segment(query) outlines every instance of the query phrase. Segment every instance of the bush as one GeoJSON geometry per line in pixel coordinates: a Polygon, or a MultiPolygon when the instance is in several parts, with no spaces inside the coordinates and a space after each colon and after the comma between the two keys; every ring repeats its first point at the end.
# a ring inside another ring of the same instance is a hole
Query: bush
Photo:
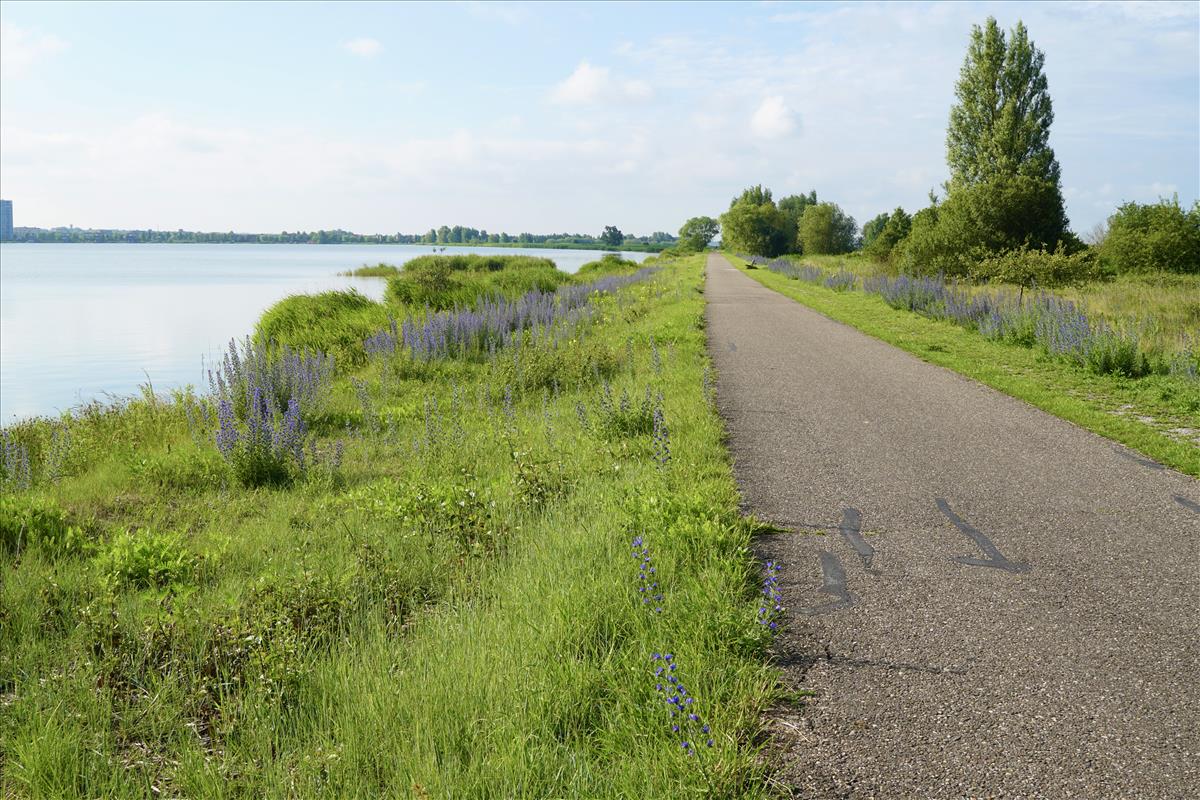
{"type": "Polygon", "coordinates": [[[1027,286],[1051,286],[1077,283],[1098,278],[1100,274],[1100,262],[1095,252],[1089,249],[1069,253],[1061,243],[1055,251],[1022,249],[984,256],[972,266],[970,276],[976,280],[1004,282],[1027,286]]]}
{"type": "Polygon", "coordinates": [[[596,380],[609,377],[617,370],[618,362],[616,354],[608,347],[592,339],[575,339],[561,342],[545,341],[535,345],[529,332],[525,332],[520,345],[501,355],[498,361],[500,371],[499,384],[511,386],[527,391],[550,388],[556,385],[564,389],[586,385],[596,380]]]}
{"type": "Polygon", "coordinates": [[[637,263],[623,258],[619,253],[608,253],[597,260],[586,263],[575,273],[577,278],[596,278],[616,274],[621,275],[636,272],[641,266],[637,263]]]}
{"type": "Polygon", "coordinates": [[[1061,244],[1069,254],[1082,248],[1082,243],[1068,231],[1060,193],[1057,184],[1019,175],[952,189],[945,202],[920,211],[913,217],[911,231],[898,248],[895,261],[903,273],[923,275],[968,275],[976,263],[993,254],[1010,250],[1034,249],[1055,250],[1061,244]]]}
{"type": "Polygon", "coordinates": [[[473,307],[480,299],[499,295],[511,299],[532,291],[550,292],[572,279],[560,271],[551,259],[526,256],[431,255],[420,257],[406,263],[402,273],[389,279],[386,294],[387,301],[401,305],[438,310],[473,307]]]}
{"type": "Polygon", "coordinates": [[[299,403],[294,397],[283,411],[268,396],[256,391],[243,421],[239,421],[230,402],[223,399],[218,402],[218,428],[216,442],[219,451],[231,468],[235,477],[242,486],[251,487],[289,485],[305,467],[304,447],[307,440],[307,429],[301,417],[299,403]]]}
{"type": "Polygon", "coordinates": [[[1158,271],[1200,274],[1200,201],[1195,202],[1190,210],[1184,211],[1176,198],[1153,204],[1127,203],[1119,207],[1117,212],[1109,218],[1107,235],[1100,247],[1101,257],[1106,266],[1118,272],[1140,273],[1158,271]]]}

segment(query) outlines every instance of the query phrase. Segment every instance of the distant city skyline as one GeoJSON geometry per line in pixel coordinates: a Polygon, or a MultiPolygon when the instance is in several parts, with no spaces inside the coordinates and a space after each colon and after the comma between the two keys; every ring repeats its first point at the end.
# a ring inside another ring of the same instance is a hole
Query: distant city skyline
{"type": "Polygon", "coordinates": [[[530,4],[56,4],[7,1],[0,8],[0,191],[17,202],[24,226],[251,232],[342,229],[366,234],[423,231],[450,222],[494,230],[599,232],[606,224],[641,233],[676,230],[690,215],[718,215],[745,186],[763,183],[779,196],[813,190],[863,221],[898,206],[917,211],[946,178],[945,126],[971,26],[994,14],[1006,29],[1021,18],[1043,52],[1056,118],[1051,133],[1073,229],[1084,234],[1124,201],[1148,202],[1177,194],[1189,206],[1200,193],[1200,5],[1190,2],[1128,3],[530,4]]]}

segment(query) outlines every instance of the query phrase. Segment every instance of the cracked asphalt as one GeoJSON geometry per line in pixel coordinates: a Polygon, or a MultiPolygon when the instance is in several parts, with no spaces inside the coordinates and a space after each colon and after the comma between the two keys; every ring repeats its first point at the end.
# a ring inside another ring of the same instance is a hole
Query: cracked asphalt
{"type": "Polygon", "coordinates": [[[780,560],[786,620],[776,651],[788,685],[815,695],[771,713],[769,754],[781,766],[773,781],[785,796],[823,798],[1196,798],[1200,785],[1200,482],[1131,453],[1117,444],[844,326],[760,285],[714,254],[709,256],[706,292],[710,351],[718,371],[717,394],[747,511],[786,530],[758,539],[759,556],[780,560]]]}

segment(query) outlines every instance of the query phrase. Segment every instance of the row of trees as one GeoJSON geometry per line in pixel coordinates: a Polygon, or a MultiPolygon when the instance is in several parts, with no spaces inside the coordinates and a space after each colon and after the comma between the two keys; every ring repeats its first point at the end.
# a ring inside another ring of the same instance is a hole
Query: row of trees
{"type": "MultiPolygon", "coordinates": [[[[1129,203],[1120,207],[1090,247],[1070,231],[1060,184],[1061,170],[1049,141],[1053,110],[1043,69],[1044,57],[1020,22],[1006,34],[992,17],[982,26],[974,26],[956,88],[956,102],[951,109],[946,141],[950,178],[943,186],[944,198],[930,192],[930,205],[910,215],[901,208],[877,215],[858,230],[855,220],[831,202],[818,202],[815,191],[774,201],[769,189],[754,185],[735,197],[719,220],[725,246],[737,251],[769,257],[787,253],[838,254],[861,248],[865,254],[911,274],[942,273],[980,278],[1043,283],[1092,277],[1103,271],[1150,271],[1200,272],[1200,202],[1185,210],[1176,200],[1147,205],[1129,203]]],[[[691,241],[688,222],[680,233],[681,241],[691,241]]]]}
{"type": "Polygon", "coordinates": [[[203,232],[179,230],[174,231],[113,229],[89,229],[66,227],[48,229],[32,227],[15,227],[13,241],[45,243],[249,243],[336,244],[393,244],[466,245],[503,244],[554,247],[626,247],[644,249],[662,249],[675,243],[676,237],[664,232],[655,232],[648,236],[628,236],[609,225],[599,237],[575,233],[535,234],[524,232],[519,234],[495,233],[463,226],[442,226],[422,234],[358,234],[342,230],[328,230],[272,233],[203,232]]]}

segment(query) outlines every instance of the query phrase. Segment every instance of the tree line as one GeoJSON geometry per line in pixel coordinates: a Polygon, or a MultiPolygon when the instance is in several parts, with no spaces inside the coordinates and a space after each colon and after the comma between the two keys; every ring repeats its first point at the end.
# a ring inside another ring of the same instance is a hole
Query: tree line
{"type": "Polygon", "coordinates": [[[819,202],[815,191],[774,200],[770,190],[756,184],[735,197],[718,221],[708,217],[692,218],[680,231],[681,246],[703,248],[720,232],[725,248],[769,258],[785,254],[837,254],[857,251],[909,274],[940,274],[1023,283],[1052,283],[1086,279],[1114,272],[1200,272],[1200,201],[1185,209],[1176,198],[1150,204],[1124,203],[1084,241],[1070,229],[1061,189],[1061,170],[1049,141],[1053,112],[1044,66],[1044,54],[1035,46],[1021,21],[1006,34],[992,17],[982,26],[974,26],[956,88],[956,102],[950,110],[946,141],[949,176],[941,197],[931,190],[929,205],[911,215],[901,208],[878,214],[859,229],[855,220],[833,202],[819,202]]]}
{"type": "Polygon", "coordinates": [[[667,248],[676,242],[676,237],[664,232],[655,232],[647,236],[627,236],[614,226],[608,226],[597,236],[575,233],[537,234],[523,232],[518,234],[490,233],[486,230],[462,226],[442,226],[422,234],[359,234],[341,230],[327,230],[272,233],[203,232],[181,230],[89,229],[70,227],[51,228],[15,227],[13,241],[42,243],[237,243],[346,244],[498,245],[561,248],[656,250],[667,248]]]}

